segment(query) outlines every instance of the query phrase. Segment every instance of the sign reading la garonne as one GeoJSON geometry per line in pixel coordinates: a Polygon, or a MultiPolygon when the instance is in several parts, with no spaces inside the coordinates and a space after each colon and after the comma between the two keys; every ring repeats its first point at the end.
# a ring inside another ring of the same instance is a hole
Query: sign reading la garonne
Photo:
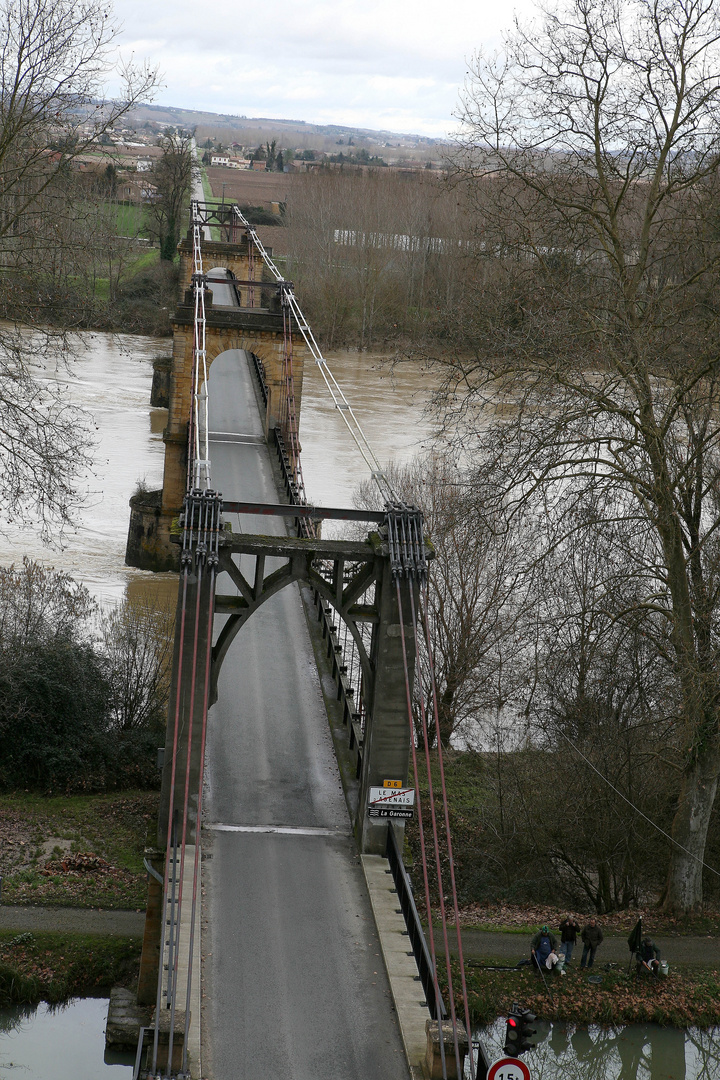
{"type": "Polygon", "coordinates": [[[369,788],[369,804],[368,811],[370,817],[404,818],[408,819],[414,816],[414,789],[403,787],[398,788],[394,786],[373,787],[369,788]]]}

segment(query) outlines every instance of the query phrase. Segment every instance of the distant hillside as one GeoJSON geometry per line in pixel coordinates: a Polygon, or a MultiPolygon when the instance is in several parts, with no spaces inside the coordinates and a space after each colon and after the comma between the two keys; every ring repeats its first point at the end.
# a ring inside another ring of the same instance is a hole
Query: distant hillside
{"type": "Polygon", "coordinates": [[[337,145],[347,144],[350,139],[355,146],[376,147],[391,147],[406,151],[425,152],[437,156],[446,144],[443,140],[412,134],[356,128],[345,126],[312,124],[297,120],[239,116],[184,109],[168,106],[147,104],[138,106],[129,115],[129,122],[138,128],[147,123],[157,126],[169,126],[196,129],[199,142],[206,138],[220,138],[224,142],[237,141],[245,144],[258,143],[274,139],[284,145],[326,150],[337,145]]]}

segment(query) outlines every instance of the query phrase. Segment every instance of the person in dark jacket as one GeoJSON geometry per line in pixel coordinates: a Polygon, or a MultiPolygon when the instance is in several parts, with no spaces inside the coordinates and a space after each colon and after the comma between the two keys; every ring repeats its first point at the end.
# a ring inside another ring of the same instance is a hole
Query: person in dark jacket
{"type": "Polygon", "coordinates": [[[557,944],[557,938],[549,930],[547,925],[543,925],[538,932],[533,938],[531,944],[531,955],[533,964],[538,970],[541,966],[545,966],[547,960],[551,953],[555,952],[557,944]]]}
{"type": "Polygon", "coordinates": [[[561,937],[561,950],[564,952],[566,964],[571,961],[572,955],[577,939],[577,935],[580,931],[580,927],[578,923],[568,915],[559,926],[561,937]]]}
{"type": "Polygon", "coordinates": [[[581,961],[581,969],[590,968],[593,964],[597,948],[602,943],[603,937],[602,931],[594,918],[591,918],[588,924],[584,927],[581,937],[583,944],[583,951],[581,961]]]}
{"type": "Polygon", "coordinates": [[[656,975],[659,967],[660,951],[649,936],[645,936],[642,940],[640,948],[636,954],[637,971],[639,975],[644,971],[656,975]]]}

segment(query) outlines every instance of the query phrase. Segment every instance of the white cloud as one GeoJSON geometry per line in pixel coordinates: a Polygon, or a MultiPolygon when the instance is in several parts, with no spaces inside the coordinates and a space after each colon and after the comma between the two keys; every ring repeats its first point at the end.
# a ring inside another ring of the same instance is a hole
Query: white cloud
{"type": "MultiPolygon", "coordinates": [[[[479,47],[494,47],[502,29],[511,25],[512,9],[484,0],[459,0],[402,2],[398,0],[288,0],[271,8],[219,0],[204,8],[187,0],[174,0],[172,7],[140,0],[115,0],[116,16],[124,25],[121,41],[122,54],[146,57],[163,71],[165,87],[156,98],[156,103],[221,112],[406,131],[441,136],[454,127],[453,115],[466,69],[466,59],[479,47]]],[[[527,12],[530,0],[519,0],[514,7],[527,12]]]]}

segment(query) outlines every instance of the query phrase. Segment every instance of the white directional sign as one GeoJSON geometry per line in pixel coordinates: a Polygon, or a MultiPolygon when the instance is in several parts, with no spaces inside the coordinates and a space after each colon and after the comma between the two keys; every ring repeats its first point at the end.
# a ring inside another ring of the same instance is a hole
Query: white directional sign
{"type": "Polygon", "coordinates": [[[487,1076],[487,1080],[530,1080],[531,1075],[529,1068],[525,1062],[519,1059],[510,1057],[504,1057],[492,1064],[488,1070],[487,1076]]]}
{"type": "Polygon", "coordinates": [[[369,792],[369,817],[378,817],[412,818],[414,814],[414,805],[415,793],[413,788],[370,787],[369,792]]]}

